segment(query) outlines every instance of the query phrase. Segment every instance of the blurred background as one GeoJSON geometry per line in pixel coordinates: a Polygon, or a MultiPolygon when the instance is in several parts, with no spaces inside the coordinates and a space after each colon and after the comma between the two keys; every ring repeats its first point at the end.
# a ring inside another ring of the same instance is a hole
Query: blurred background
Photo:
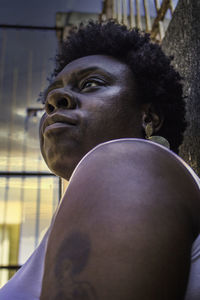
{"type": "Polygon", "coordinates": [[[67,34],[72,25],[90,19],[106,19],[111,17],[116,18],[120,22],[132,27],[136,26],[151,33],[154,40],[160,43],[164,35],[178,1],[146,0],[126,0],[107,1],[97,0],[36,0],[32,1],[18,0],[0,0],[0,103],[1,107],[0,120],[0,286],[4,285],[7,281],[26,260],[39,243],[49,225],[51,219],[62,193],[62,183],[59,178],[50,173],[43,160],[40,153],[38,139],[38,127],[40,118],[43,112],[43,107],[37,100],[40,92],[48,85],[47,79],[54,67],[54,57],[59,48],[59,43],[67,34]]]}

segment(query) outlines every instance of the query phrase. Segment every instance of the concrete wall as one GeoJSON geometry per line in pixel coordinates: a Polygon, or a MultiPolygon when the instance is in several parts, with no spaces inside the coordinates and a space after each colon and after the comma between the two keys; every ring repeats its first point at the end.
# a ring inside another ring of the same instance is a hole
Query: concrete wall
{"type": "Polygon", "coordinates": [[[200,0],[180,0],[177,6],[172,19],[162,43],[162,47],[166,54],[174,56],[174,65],[179,71],[184,78],[184,93],[186,97],[187,107],[187,120],[190,122],[185,134],[184,142],[180,149],[180,155],[200,176],[200,0]]]}

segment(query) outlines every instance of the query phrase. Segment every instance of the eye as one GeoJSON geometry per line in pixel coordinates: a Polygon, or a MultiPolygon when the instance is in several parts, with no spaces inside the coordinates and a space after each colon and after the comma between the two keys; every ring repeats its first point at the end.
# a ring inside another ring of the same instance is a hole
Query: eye
{"type": "Polygon", "coordinates": [[[81,91],[87,90],[86,91],[90,89],[104,85],[104,81],[99,79],[88,79],[86,80],[82,83],[80,87],[81,91]]]}
{"type": "Polygon", "coordinates": [[[98,84],[97,83],[93,81],[89,81],[89,82],[84,83],[81,88],[83,89],[92,87],[96,87],[98,84]]]}

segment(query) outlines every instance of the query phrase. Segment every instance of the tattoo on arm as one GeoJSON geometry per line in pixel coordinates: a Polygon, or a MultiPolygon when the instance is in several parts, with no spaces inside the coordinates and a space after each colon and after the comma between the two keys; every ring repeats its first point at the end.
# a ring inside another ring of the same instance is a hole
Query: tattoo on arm
{"type": "Polygon", "coordinates": [[[76,232],[71,234],[68,238],[64,240],[59,249],[57,255],[57,259],[54,271],[56,283],[57,283],[57,290],[58,292],[55,299],[64,300],[97,300],[98,298],[95,292],[94,288],[89,282],[85,281],[80,281],[76,279],[76,276],[81,273],[86,266],[88,261],[91,249],[91,244],[87,234],[76,232]]]}

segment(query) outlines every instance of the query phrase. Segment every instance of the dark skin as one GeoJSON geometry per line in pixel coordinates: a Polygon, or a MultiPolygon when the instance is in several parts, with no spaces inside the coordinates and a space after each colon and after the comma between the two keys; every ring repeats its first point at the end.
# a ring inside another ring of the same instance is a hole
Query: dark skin
{"type": "MultiPolygon", "coordinates": [[[[100,143],[114,139],[127,137],[144,138],[144,131],[143,124],[148,113],[149,106],[145,105],[141,106],[138,102],[137,88],[131,71],[127,65],[112,57],[101,55],[94,55],[78,59],[66,66],[63,70],[56,78],[47,91],[46,103],[45,104],[46,112],[41,121],[40,143],[43,156],[50,169],[57,175],[68,180],[77,164],[84,155],[94,147],[100,143]],[[54,124],[47,128],[43,135],[44,126],[54,123],[54,124]]],[[[158,117],[156,114],[151,113],[151,117],[154,122],[154,131],[158,130],[162,121],[158,117]]]]}
{"type": "Polygon", "coordinates": [[[54,173],[66,179],[74,172],[70,180],[69,186],[62,200],[49,238],[45,262],[45,269],[40,300],[71,299],[131,300],[135,299],[146,300],[176,300],[184,298],[189,272],[191,246],[199,231],[200,225],[199,217],[200,201],[199,191],[191,175],[175,155],[161,147],[144,140],[144,125],[151,120],[155,133],[162,125],[162,118],[157,115],[150,103],[142,106],[138,103],[137,88],[130,70],[127,65],[111,57],[100,55],[77,59],[65,67],[55,80],[56,84],[48,94],[45,105],[47,113],[43,118],[41,124],[41,149],[46,162],[54,173]],[[85,157],[74,171],[81,158],[98,144],[118,138],[133,138],[108,142],[97,147],[85,157]],[[79,78],[77,72],[84,71],[87,66],[94,68],[79,78]],[[43,130],[46,125],[50,126],[43,130]]]}

